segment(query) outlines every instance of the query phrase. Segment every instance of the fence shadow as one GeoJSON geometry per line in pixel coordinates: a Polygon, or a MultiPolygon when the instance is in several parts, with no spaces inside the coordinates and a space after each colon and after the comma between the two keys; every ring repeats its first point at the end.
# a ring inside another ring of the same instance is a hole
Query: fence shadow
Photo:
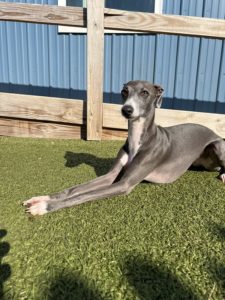
{"type": "MultiPolygon", "coordinates": [[[[2,260],[7,253],[9,252],[10,248],[10,247],[9,243],[5,242],[0,242],[0,299],[4,299],[4,296],[3,285],[6,280],[8,280],[11,275],[11,267],[7,264],[2,263],[2,260]]],[[[4,229],[0,229],[0,239],[7,235],[7,231],[4,229]]]]}
{"type": "Polygon", "coordinates": [[[103,300],[103,299],[98,290],[94,285],[94,284],[81,277],[81,276],[75,273],[69,273],[65,274],[59,275],[57,277],[52,280],[51,284],[49,289],[45,291],[44,298],[48,300],[85,300],[103,300]]]}
{"type": "Polygon", "coordinates": [[[130,256],[126,258],[125,263],[123,267],[123,273],[126,277],[129,283],[133,288],[137,295],[139,299],[143,300],[164,299],[170,300],[171,299],[197,299],[194,293],[177,278],[173,275],[171,271],[166,267],[160,267],[155,264],[147,259],[135,254],[134,256],[130,256]]]}
{"type": "MultiPolygon", "coordinates": [[[[87,91],[85,90],[70,88],[60,88],[49,86],[39,86],[28,84],[16,84],[0,82],[0,92],[11,93],[23,94],[41,96],[56,97],[74,99],[87,100],[87,91]]],[[[223,114],[225,113],[225,102],[213,101],[209,101],[201,99],[186,99],[180,98],[163,96],[162,108],[169,109],[181,110],[190,111],[207,112],[223,114]]],[[[117,92],[107,92],[105,90],[103,94],[105,103],[109,103],[122,104],[120,92],[119,88],[117,92]]],[[[123,83],[122,81],[121,88],[122,88],[123,83]]]]}
{"type": "Polygon", "coordinates": [[[112,165],[114,160],[113,158],[103,158],[87,153],[75,153],[68,151],[67,151],[64,156],[65,160],[66,158],[65,166],[71,168],[76,167],[83,163],[93,167],[97,176],[100,176],[107,173],[112,165]]]}

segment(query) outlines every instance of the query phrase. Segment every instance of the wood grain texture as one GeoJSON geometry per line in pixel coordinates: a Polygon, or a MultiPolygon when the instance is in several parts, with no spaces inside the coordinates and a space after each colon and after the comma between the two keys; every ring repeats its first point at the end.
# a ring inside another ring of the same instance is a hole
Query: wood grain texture
{"type": "Polygon", "coordinates": [[[167,126],[171,126],[186,123],[194,123],[202,125],[208,127],[220,136],[224,138],[225,138],[225,115],[223,114],[204,113],[200,112],[182,111],[174,110],[162,109],[158,109],[156,113],[156,123],[162,126],[166,127],[167,126]]]}
{"type": "Polygon", "coordinates": [[[86,101],[79,100],[75,100],[60,98],[56,98],[40,96],[35,96],[19,94],[5,93],[0,93],[0,116],[6,117],[35,120],[49,121],[61,123],[65,123],[78,124],[80,125],[84,123],[84,114],[86,105],[86,101]]]}
{"type": "MultiPolygon", "coordinates": [[[[218,114],[195,112],[164,109],[156,109],[156,116],[155,120],[157,124],[165,127],[170,126],[186,123],[193,123],[200,124],[206,126],[211,129],[219,135],[225,138],[225,114],[218,114]]],[[[104,104],[103,117],[103,126],[107,128],[122,129],[127,129],[127,122],[122,116],[120,112],[121,110],[121,105],[111,104],[104,104]]]]}
{"type": "Polygon", "coordinates": [[[103,76],[104,46],[104,0],[93,0],[87,2],[88,23],[87,28],[87,95],[87,140],[101,140],[102,130],[102,115],[103,107],[102,109],[103,97],[103,76]]]}
{"type": "Polygon", "coordinates": [[[48,5],[30,4],[18,3],[0,2],[0,20],[11,21],[17,21],[33,23],[50,24],[60,25],[77,26],[86,27],[86,10],[82,8],[76,7],[66,7],[54,5],[48,5]]]}
{"type": "Polygon", "coordinates": [[[122,130],[106,128],[103,128],[102,133],[102,140],[124,140],[126,139],[128,134],[127,130],[122,130]]]}
{"type": "Polygon", "coordinates": [[[37,122],[28,120],[19,120],[14,119],[0,118],[0,135],[5,136],[23,137],[42,138],[70,139],[79,139],[84,138],[85,133],[83,128],[78,125],[68,125],[52,123],[41,122],[37,122]]]}
{"type": "MultiPolygon", "coordinates": [[[[66,139],[84,139],[86,135],[85,127],[77,125],[67,125],[50,123],[42,122],[37,122],[28,120],[14,119],[4,118],[0,118],[0,136],[22,137],[37,138],[43,138],[66,139]]],[[[103,128],[102,136],[102,140],[124,140],[127,136],[127,131],[115,130],[111,129],[103,128]]]]}
{"type": "MultiPolygon", "coordinates": [[[[86,101],[35,96],[5,93],[0,93],[0,114],[1,120],[7,120],[0,127],[0,135],[8,135],[7,126],[9,126],[9,132],[11,132],[11,127],[15,127],[14,135],[18,134],[23,136],[22,130],[25,131],[24,136],[30,136],[27,127],[30,123],[33,127],[31,136],[45,137],[45,132],[40,132],[47,128],[47,137],[51,137],[49,132],[57,132],[57,129],[53,130],[55,128],[65,128],[59,126],[64,124],[67,132],[72,130],[72,134],[64,138],[74,138],[73,132],[78,130],[79,126],[75,129],[72,125],[81,125],[85,128],[86,121],[85,117],[86,111],[86,101]],[[23,123],[26,120],[31,122],[23,123]],[[51,122],[48,126],[46,122],[51,122]],[[18,131],[18,125],[21,130],[18,131]],[[42,123],[43,127],[40,127],[42,123]]],[[[194,112],[163,109],[156,109],[156,123],[164,127],[185,123],[195,123],[207,126],[221,136],[225,138],[225,114],[217,114],[194,112]]],[[[121,105],[103,103],[103,126],[102,139],[123,139],[126,137],[127,121],[121,116],[121,105]]],[[[63,134],[56,134],[64,139],[63,134]]],[[[82,137],[87,136],[83,133],[82,137]]]]}
{"type": "MultiPolygon", "coordinates": [[[[183,16],[145,13],[141,12],[131,12],[104,8],[104,27],[108,29],[138,31],[148,33],[162,33],[169,34],[219,38],[225,38],[225,20],[219,19],[193,17],[189,16],[183,16]]],[[[75,7],[65,7],[53,5],[44,5],[32,4],[1,2],[0,5],[0,20],[17,21],[33,23],[50,24],[70,26],[87,27],[87,21],[86,9],[75,7]]],[[[93,1],[87,1],[91,3],[93,1]]]]}
{"type": "Polygon", "coordinates": [[[127,121],[121,114],[121,109],[122,105],[104,103],[103,106],[103,127],[109,128],[120,129],[127,129],[127,121]]]}
{"type": "Polygon", "coordinates": [[[105,17],[104,24],[105,28],[127,30],[132,30],[144,32],[159,33],[169,34],[184,35],[192,36],[220,38],[225,38],[225,20],[219,19],[205,18],[185,16],[170,15],[164,14],[157,14],[137,12],[132,12],[110,9],[105,9],[105,17]]]}

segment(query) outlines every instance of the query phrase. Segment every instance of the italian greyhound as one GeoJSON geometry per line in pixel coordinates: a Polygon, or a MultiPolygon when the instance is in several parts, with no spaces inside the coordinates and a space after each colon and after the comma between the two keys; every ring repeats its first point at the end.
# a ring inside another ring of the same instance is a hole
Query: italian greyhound
{"type": "Polygon", "coordinates": [[[152,84],[146,81],[130,81],[122,88],[121,95],[124,103],[121,110],[122,114],[128,121],[128,137],[124,145],[119,151],[116,159],[110,171],[105,175],[98,177],[90,182],[72,187],[55,194],[44,196],[34,197],[22,203],[26,206],[26,211],[33,215],[41,215],[64,208],[99,199],[130,193],[136,185],[144,180],[153,183],[171,183],[181,176],[191,166],[201,166],[208,170],[220,171],[219,177],[225,184],[225,141],[211,130],[206,127],[195,124],[183,124],[164,128],[155,124],[155,108],[161,107],[163,90],[161,86],[152,84]]]}

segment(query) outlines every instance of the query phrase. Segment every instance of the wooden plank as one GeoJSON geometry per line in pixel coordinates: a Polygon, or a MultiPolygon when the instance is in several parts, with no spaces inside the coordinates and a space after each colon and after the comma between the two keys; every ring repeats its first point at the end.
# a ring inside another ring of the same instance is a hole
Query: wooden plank
{"type": "Polygon", "coordinates": [[[225,38],[225,20],[219,19],[205,18],[185,16],[170,15],[164,14],[157,14],[137,12],[131,12],[119,10],[109,9],[105,9],[105,14],[104,27],[108,29],[119,29],[145,32],[171,34],[181,35],[196,36],[202,37],[225,38]]]}
{"type": "Polygon", "coordinates": [[[103,71],[104,49],[104,0],[93,0],[87,2],[87,12],[88,16],[87,33],[87,140],[101,140],[102,130],[102,115],[103,107],[102,109],[103,97],[103,71]]]}
{"type": "Polygon", "coordinates": [[[126,139],[128,134],[127,130],[121,130],[115,129],[103,128],[102,133],[102,140],[124,140],[126,139]]]}
{"type": "MultiPolygon", "coordinates": [[[[211,129],[219,135],[225,138],[225,114],[218,114],[195,112],[164,109],[156,109],[156,123],[164,127],[176,125],[186,123],[193,123],[200,124],[206,126],[211,129]]],[[[123,129],[127,129],[127,122],[122,116],[120,112],[121,110],[121,105],[111,104],[104,104],[103,117],[103,126],[106,128],[123,129]]]]}
{"type": "MultiPolygon", "coordinates": [[[[10,119],[10,118],[26,120],[32,120],[52,122],[65,125],[70,124],[85,125],[86,123],[85,115],[86,111],[86,101],[78,100],[66,99],[27,95],[4,93],[0,93],[0,117],[10,119]]],[[[203,113],[196,112],[161,109],[156,109],[156,123],[162,126],[170,126],[185,123],[196,123],[207,126],[216,132],[216,133],[225,138],[225,115],[221,114],[203,113]]],[[[121,116],[121,105],[103,103],[103,139],[123,139],[126,134],[127,126],[127,121],[121,116]]],[[[5,127],[2,136],[7,131],[5,127]]],[[[7,124],[14,124],[12,120],[11,123],[7,122],[7,124]]],[[[44,136],[43,132],[40,136],[44,136]]],[[[35,122],[36,126],[39,124],[35,122]]],[[[22,122],[21,124],[26,124],[22,122]]]]}
{"type": "Polygon", "coordinates": [[[86,101],[69,99],[38,96],[18,94],[6,93],[0,93],[0,116],[6,117],[35,120],[49,121],[61,123],[65,123],[78,124],[80,125],[84,123],[84,114],[86,103],[86,101]]]}
{"type": "Polygon", "coordinates": [[[79,139],[84,138],[85,133],[83,128],[81,126],[50,123],[42,122],[38,122],[26,120],[18,120],[14,119],[0,118],[0,135],[5,136],[23,137],[44,138],[75,139],[79,139]]]}
{"type": "Polygon", "coordinates": [[[122,129],[127,129],[127,121],[121,114],[121,109],[122,105],[104,103],[103,106],[103,127],[107,128],[122,129]]]}
{"type": "Polygon", "coordinates": [[[158,124],[165,127],[167,126],[171,126],[186,123],[194,123],[206,126],[222,137],[225,138],[225,116],[224,114],[202,113],[200,112],[182,111],[163,109],[158,109],[156,115],[156,120],[157,124],[158,124]]]}
{"type": "Polygon", "coordinates": [[[48,5],[30,4],[18,3],[0,2],[0,20],[11,21],[18,21],[32,23],[51,24],[58,25],[79,26],[86,27],[86,10],[82,8],[76,7],[66,7],[54,5],[48,5]]]}
{"type": "MultiPolygon", "coordinates": [[[[83,126],[75,125],[77,126],[59,124],[42,122],[38,122],[27,120],[14,119],[4,118],[0,118],[0,136],[22,137],[37,138],[43,138],[66,139],[84,139],[86,134],[86,130],[83,126]]],[[[127,131],[108,129],[104,127],[102,136],[102,140],[124,140],[127,136],[127,131]]]]}
{"type": "MultiPolygon", "coordinates": [[[[130,12],[121,10],[107,9],[104,9],[104,27],[108,29],[125,30],[138,31],[148,33],[158,33],[193,36],[219,38],[225,38],[225,20],[220,19],[204,18],[187,16],[183,16],[160,14],[156,14],[137,12],[130,12]]],[[[33,23],[50,24],[70,26],[86,27],[86,9],[75,7],[64,7],[60,6],[17,3],[1,2],[0,5],[0,20],[11,21],[17,21],[33,23]]]]}
{"type": "MultiPolygon", "coordinates": [[[[0,118],[0,135],[7,136],[25,137],[46,138],[75,139],[85,138],[85,129],[83,126],[75,125],[55,124],[57,123],[38,122],[27,120],[0,118]]],[[[156,119],[157,124],[164,126],[169,126],[192,122],[193,123],[204,125],[213,130],[222,137],[225,138],[225,116],[223,115],[203,113],[194,113],[190,112],[161,109],[162,110],[157,110],[156,119]]],[[[114,128],[105,128],[104,126],[102,133],[102,140],[124,140],[127,136],[127,132],[126,128],[122,129],[114,128]]],[[[122,117],[119,115],[113,118],[115,122],[112,126],[117,127],[117,120],[122,117]]],[[[110,125],[106,123],[105,126],[110,125]]]]}

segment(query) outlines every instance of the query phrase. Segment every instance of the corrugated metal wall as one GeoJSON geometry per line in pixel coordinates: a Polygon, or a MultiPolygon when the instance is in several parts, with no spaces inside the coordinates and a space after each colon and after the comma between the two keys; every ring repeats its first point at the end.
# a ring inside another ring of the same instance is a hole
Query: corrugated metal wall
{"type": "MultiPolygon", "coordinates": [[[[105,40],[104,101],[109,102],[120,103],[120,90],[123,83],[129,80],[136,79],[148,80],[161,84],[165,88],[164,107],[168,108],[225,113],[225,50],[224,41],[201,38],[182,37],[163,35],[143,35],[131,34],[127,35],[107,34],[105,40]]],[[[86,99],[86,34],[58,34],[57,26],[40,25],[4,22],[0,22],[0,91],[71,98],[86,99]]],[[[164,13],[212,17],[225,19],[225,0],[164,0],[164,13]]],[[[39,0],[35,1],[29,0],[28,3],[57,4],[56,0],[39,0]]],[[[141,2],[147,4],[150,0],[141,2]]]]}
{"type": "MultiPolygon", "coordinates": [[[[0,90],[10,92],[61,97],[86,99],[86,39],[85,35],[81,34],[72,35],[68,34],[58,34],[58,30],[57,26],[40,25],[8,22],[0,22],[0,90]]],[[[56,0],[30,1],[28,3],[49,4],[57,4],[56,0]]]]}
{"type": "MultiPolygon", "coordinates": [[[[156,59],[156,67],[154,80],[161,83],[165,86],[167,91],[166,96],[166,106],[171,108],[224,113],[225,109],[224,100],[225,102],[225,86],[223,82],[225,70],[224,60],[225,56],[224,49],[224,42],[220,40],[207,39],[203,38],[179,37],[165,36],[161,35],[157,36],[156,59]],[[163,70],[162,72],[158,74],[158,70],[163,70]]],[[[224,19],[225,15],[225,0],[215,0],[217,1],[206,0],[170,1],[166,1],[164,9],[166,13],[172,13],[176,14],[220,18],[224,19]]]]}

